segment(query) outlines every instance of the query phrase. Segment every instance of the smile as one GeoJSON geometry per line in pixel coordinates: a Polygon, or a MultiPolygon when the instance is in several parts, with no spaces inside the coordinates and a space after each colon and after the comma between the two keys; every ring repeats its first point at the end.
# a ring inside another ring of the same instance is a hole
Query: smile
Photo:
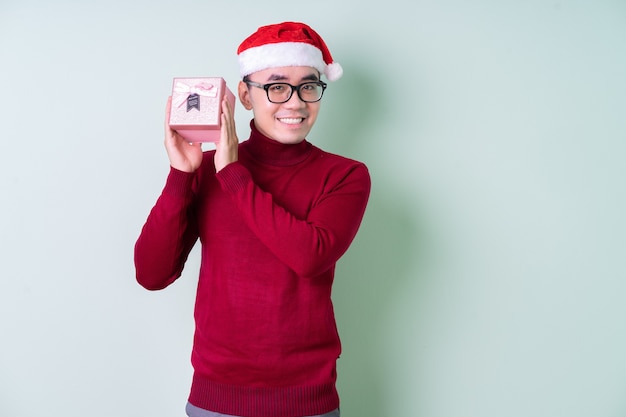
{"type": "Polygon", "coordinates": [[[279,118],[278,120],[283,123],[288,124],[297,124],[301,123],[304,119],[305,118],[279,118]]]}

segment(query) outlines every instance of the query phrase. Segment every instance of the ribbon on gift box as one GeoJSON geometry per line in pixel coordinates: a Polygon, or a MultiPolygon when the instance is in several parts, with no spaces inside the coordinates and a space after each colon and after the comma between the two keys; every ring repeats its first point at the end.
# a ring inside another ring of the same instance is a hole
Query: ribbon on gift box
{"type": "MultiPolygon", "coordinates": [[[[212,84],[203,82],[193,85],[188,85],[182,82],[177,81],[174,87],[175,96],[173,99],[174,106],[179,107],[191,97],[194,96],[217,97],[217,88],[212,84]]],[[[192,106],[198,108],[199,102],[196,105],[192,106]]],[[[188,106],[188,112],[189,110],[189,104],[188,106]]]]}

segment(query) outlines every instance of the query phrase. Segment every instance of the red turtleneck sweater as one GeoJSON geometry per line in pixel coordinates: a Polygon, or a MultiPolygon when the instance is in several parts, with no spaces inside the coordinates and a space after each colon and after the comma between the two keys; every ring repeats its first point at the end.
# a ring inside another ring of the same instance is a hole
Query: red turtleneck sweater
{"type": "Polygon", "coordinates": [[[263,136],[251,123],[251,137],[239,145],[239,159],[216,174],[213,163],[213,151],[205,152],[203,163],[195,173],[185,173],[172,168],[163,189],[144,226],[135,246],[135,263],[138,282],[147,289],[156,290],[165,288],[179,277],[191,248],[200,239],[202,256],[194,315],[196,324],[192,357],[194,373],[189,401],[195,406],[225,414],[253,417],[289,417],[322,414],[338,408],[339,402],[336,386],[336,362],[341,350],[331,299],[331,290],[336,262],[345,253],[356,234],[364,214],[370,191],[370,178],[366,166],[359,162],[325,152],[306,141],[293,145],[284,145],[263,136]]]}

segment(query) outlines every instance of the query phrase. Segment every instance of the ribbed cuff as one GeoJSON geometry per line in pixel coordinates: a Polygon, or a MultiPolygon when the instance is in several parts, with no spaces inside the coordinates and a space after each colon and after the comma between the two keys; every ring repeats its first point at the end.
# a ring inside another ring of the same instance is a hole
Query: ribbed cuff
{"type": "Polygon", "coordinates": [[[189,196],[191,192],[193,183],[195,176],[195,172],[184,172],[170,166],[170,170],[163,192],[174,197],[185,198],[189,196]]]}
{"type": "Polygon", "coordinates": [[[237,161],[229,164],[218,172],[216,176],[223,190],[228,193],[235,193],[245,187],[252,179],[250,172],[240,163],[237,161]]]}

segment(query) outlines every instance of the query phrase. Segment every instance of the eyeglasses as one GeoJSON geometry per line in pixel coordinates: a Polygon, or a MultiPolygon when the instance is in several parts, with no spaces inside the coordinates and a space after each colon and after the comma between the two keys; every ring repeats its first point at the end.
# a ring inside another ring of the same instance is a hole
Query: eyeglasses
{"type": "Polygon", "coordinates": [[[320,100],[327,86],[327,84],[321,81],[311,82],[306,82],[296,86],[286,83],[276,83],[262,84],[247,80],[244,81],[249,85],[266,90],[268,100],[272,103],[279,104],[284,103],[290,100],[295,90],[298,96],[303,102],[312,103],[320,100]]]}

